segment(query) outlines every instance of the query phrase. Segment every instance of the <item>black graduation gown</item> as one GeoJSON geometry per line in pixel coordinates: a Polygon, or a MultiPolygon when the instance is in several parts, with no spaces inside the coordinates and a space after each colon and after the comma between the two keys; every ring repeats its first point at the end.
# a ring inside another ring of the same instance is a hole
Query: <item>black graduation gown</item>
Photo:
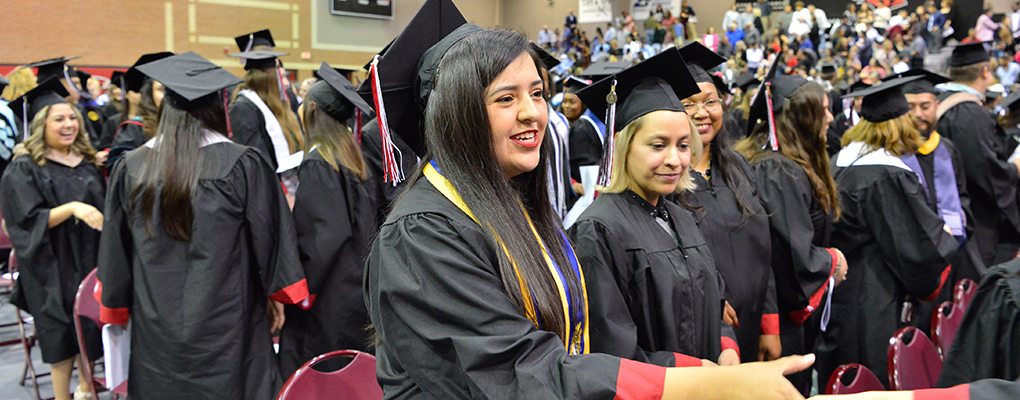
{"type": "Polygon", "coordinates": [[[599,165],[602,159],[603,153],[603,145],[598,132],[594,126],[587,120],[581,118],[570,124],[569,143],[571,177],[578,182],[581,182],[580,166],[599,165]]]}
{"type": "Polygon", "coordinates": [[[136,118],[136,119],[124,122],[119,125],[110,141],[109,146],[110,150],[107,163],[108,170],[111,170],[126,152],[142,146],[148,141],[148,137],[146,136],[142,122],[136,118]]]}
{"type": "Polygon", "coordinates": [[[239,95],[229,107],[229,118],[234,142],[251,147],[261,151],[275,171],[278,166],[274,146],[267,130],[265,118],[259,108],[247,97],[239,95]]]}
{"type": "Polygon", "coordinates": [[[665,366],[673,366],[677,359],[675,353],[716,361],[722,349],[721,340],[723,334],[735,340],[732,328],[722,329],[723,285],[710,251],[693,215],[685,209],[671,202],[660,199],[669,215],[671,228],[677,235],[676,240],[655,221],[655,208],[632,192],[602,193],[582,214],[568,232],[580,265],[584,268],[585,279],[588,290],[592,351],[665,366]]]}
{"type": "MultiPolygon", "coordinates": [[[[828,248],[832,227],[832,217],[824,211],[814,195],[813,187],[808,176],[801,166],[779,154],[775,153],[752,164],[753,177],[758,183],[758,193],[769,219],[772,254],[771,261],[775,280],[782,346],[782,355],[805,354],[813,352],[818,334],[823,297],[828,289],[828,280],[835,270],[837,261],[836,253],[828,248]]],[[[805,395],[811,386],[811,374],[810,370],[788,376],[792,383],[805,395]]]]}
{"type": "Polygon", "coordinates": [[[118,113],[112,117],[107,118],[103,125],[96,148],[98,150],[109,149],[115,135],[120,125],[124,121],[122,113],[118,113]]]}
{"type": "Polygon", "coordinates": [[[965,101],[948,109],[938,122],[936,131],[953,141],[962,156],[963,168],[967,178],[967,190],[970,196],[974,233],[969,239],[976,242],[985,265],[993,265],[996,261],[996,248],[1001,243],[1014,243],[1020,238],[1020,211],[1017,198],[1020,179],[1016,166],[1006,161],[1009,149],[1005,149],[1005,137],[993,118],[983,106],[974,102],[965,101]]]}
{"type": "MultiPolygon", "coordinates": [[[[948,276],[950,265],[949,256],[957,251],[959,243],[945,228],[945,222],[928,205],[917,175],[910,170],[888,165],[854,165],[847,167],[837,167],[834,173],[843,211],[839,220],[835,222],[831,244],[844,252],[849,268],[847,278],[833,294],[831,318],[826,332],[822,333],[824,346],[820,346],[818,370],[821,377],[828,377],[835,368],[842,364],[861,363],[873,371],[884,371],[887,366],[889,339],[897,330],[908,325],[901,317],[915,306],[918,299],[934,300],[948,276]]],[[[930,324],[930,314],[912,316],[930,324]]],[[[878,373],[879,380],[888,386],[887,374],[878,373]]],[[[849,148],[840,153],[841,158],[854,149],[849,148]]]]}
{"type": "Polygon", "coordinates": [[[169,239],[162,226],[158,209],[152,211],[151,226],[147,227],[141,209],[141,195],[134,194],[151,148],[144,146],[128,153],[111,174],[99,260],[104,323],[125,323],[130,314],[132,335],[129,374],[129,398],[137,399],[189,398],[194,399],[274,399],[283,384],[273,347],[266,307],[268,299],[292,304],[307,298],[307,287],[299,259],[293,220],[275,173],[264,156],[249,147],[223,142],[204,146],[199,181],[192,196],[194,220],[190,242],[169,239]]]}
{"type": "Polygon", "coordinates": [[[498,265],[498,249],[482,228],[423,178],[411,185],[394,206],[373,245],[366,268],[364,294],[373,325],[380,340],[376,350],[376,373],[386,399],[457,399],[476,398],[511,399],[613,399],[616,394],[630,393],[636,398],[659,398],[661,391],[653,384],[662,381],[663,368],[601,354],[569,356],[557,334],[537,329],[512,302],[505,292],[498,265]]]}
{"type": "Polygon", "coordinates": [[[740,121],[730,113],[723,113],[724,131],[721,133],[728,136],[731,141],[737,141],[743,138],[743,128],[746,124],[746,120],[742,122],[740,121]]]}
{"type": "MultiPolygon", "coordinates": [[[[377,201],[377,220],[380,225],[385,219],[393,204],[406,186],[406,180],[400,182],[395,185],[391,182],[385,182],[384,171],[384,165],[382,149],[382,140],[377,119],[373,119],[363,125],[362,132],[361,149],[369,175],[368,185],[373,196],[377,201]]],[[[398,135],[391,131],[391,139],[399,151],[399,155],[394,151],[406,179],[412,176],[417,167],[418,159],[415,154],[398,135]]]]}
{"type": "Polygon", "coordinates": [[[950,350],[945,360],[937,387],[945,387],[990,378],[1014,380],[1020,377],[1020,288],[1020,258],[991,268],[982,280],[957,332],[950,350]]]}
{"type": "Polygon", "coordinates": [[[89,134],[90,142],[94,148],[101,149],[99,146],[103,127],[106,121],[106,117],[98,106],[92,105],[83,106],[81,105],[76,105],[84,120],[82,121],[87,133],[89,134]]]}
{"type": "Polygon", "coordinates": [[[774,274],[771,265],[771,240],[767,215],[757,195],[750,165],[739,153],[733,152],[739,165],[737,166],[750,185],[742,187],[735,192],[727,186],[723,177],[724,170],[713,165],[710,170],[713,179],[707,180],[699,173],[691,172],[697,187],[692,192],[686,193],[681,197],[698,219],[701,230],[715,260],[715,266],[725,282],[725,297],[737,313],[739,325],[735,329],[742,362],[757,361],[759,336],[763,333],[779,334],[774,274]],[[753,212],[754,216],[744,217],[738,204],[738,195],[753,212]]]}
{"type": "Polygon", "coordinates": [[[370,192],[370,187],[352,172],[343,167],[338,171],[325,161],[315,148],[304,157],[297,175],[302,183],[297,192],[293,211],[302,265],[314,300],[308,311],[296,306],[286,306],[286,321],[280,337],[281,373],[288,377],[303,364],[318,355],[335,350],[350,349],[368,352],[370,336],[366,329],[369,321],[361,290],[364,266],[372,239],[377,231],[376,202],[370,192]]]}
{"type": "Polygon", "coordinates": [[[829,124],[826,135],[826,150],[830,157],[834,157],[842,147],[841,143],[842,137],[849,128],[853,126],[852,123],[845,113],[841,113],[837,114],[833,114],[835,117],[833,121],[829,124]]]}
{"type": "MultiPolygon", "coordinates": [[[[73,217],[54,227],[47,227],[51,209],[75,200],[94,206],[102,212],[105,183],[101,173],[95,165],[84,160],[74,168],[48,159],[43,167],[38,165],[26,154],[11,161],[0,182],[0,206],[19,265],[18,295],[10,300],[13,304],[33,315],[43,361],[50,364],[63,361],[80,353],[72,317],[74,300],[79,284],[96,265],[100,233],[73,217]]],[[[83,323],[88,353],[93,360],[102,356],[102,346],[98,329],[91,323],[83,323]]]]}

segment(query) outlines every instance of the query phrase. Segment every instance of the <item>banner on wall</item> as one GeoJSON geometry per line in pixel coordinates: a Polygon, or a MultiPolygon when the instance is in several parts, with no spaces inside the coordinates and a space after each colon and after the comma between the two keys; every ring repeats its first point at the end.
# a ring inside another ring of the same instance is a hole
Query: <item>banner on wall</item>
{"type": "Polygon", "coordinates": [[[579,23],[587,23],[608,22],[612,21],[613,16],[612,11],[612,0],[578,0],[578,13],[577,18],[579,23]]]}
{"type": "Polygon", "coordinates": [[[670,11],[672,15],[679,17],[681,4],[681,0],[632,0],[631,15],[634,20],[640,24],[640,22],[648,18],[650,14],[654,12],[660,5],[664,11],[670,11]]]}
{"type": "Polygon", "coordinates": [[[338,15],[382,19],[393,19],[393,9],[391,0],[329,0],[330,4],[330,13],[334,15],[338,15]]]}

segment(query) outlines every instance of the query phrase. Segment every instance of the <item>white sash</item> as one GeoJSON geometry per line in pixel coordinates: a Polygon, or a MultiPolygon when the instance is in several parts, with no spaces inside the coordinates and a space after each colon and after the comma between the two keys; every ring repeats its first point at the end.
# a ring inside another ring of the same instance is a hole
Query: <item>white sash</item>
{"type": "Polygon", "coordinates": [[[257,106],[263,115],[266,125],[265,127],[270,137],[277,165],[281,165],[290,154],[288,144],[281,125],[273,113],[255,92],[246,89],[239,92],[239,94],[247,98],[257,106]]]}

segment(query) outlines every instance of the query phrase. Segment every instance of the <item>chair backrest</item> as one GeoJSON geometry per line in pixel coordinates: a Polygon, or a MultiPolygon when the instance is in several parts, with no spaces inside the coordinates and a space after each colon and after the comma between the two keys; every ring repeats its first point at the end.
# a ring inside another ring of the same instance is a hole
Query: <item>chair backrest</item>
{"type": "Polygon", "coordinates": [[[923,331],[913,327],[906,327],[897,331],[892,338],[888,353],[888,370],[890,390],[913,390],[934,388],[942,368],[942,361],[934,345],[923,331]]]}
{"type": "Polygon", "coordinates": [[[940,305],[933,315],[931,333],[932,331],[932,340],[943,360],[947,356],[954,338],[962,320],[964,313],[964,309],[952,302],[946,301],[940,305]]]}
{"type": "MultiPolygon", "coordinates": [[[[100,310],[99,303],[93,294],[97,283],[97,271],[99,270],[96,268],[89,272],[80,284],[74,300],[73,308],[75,329],[80,352],[83,359],[88,359],[89,357],[85,343],[82,329],[83,317],[87,318],[94,323],[101,329],[103,324],[100,321],[100,310]]],[[[93,399],[97,399],[96,381],[93,376],[93,371],[89,363],[82,363],[80,371],[86,378],[86,380],[93,383],[90,388],[93,399]]]]}
{"type": "Polygon", "coordinates": [[[376,379],[375,357],[370,354],[351,350],[338,350],[321,355],[304,364],[285,383],[277,400],[313,400],[336,399],[365,400],[380,400],[383,396],[383,392],[376,379]],[[320,362],[339,357],[353,357],[352,361],[344,367],[338,370],[330,372],[315,371],[312,367],[320,362]]]}
{"type": "MultiPolygon", "coordinates": [[[[10,238],[4,230],[0,228],[0,249],[8,249],[12,248],[12,244],[10,238]]],[[[3,216],[2,211],[0,211],[0,219],[1,221],[3,216]]]]}
{"type": "Polygon", "coordinates": [[[18,264],[15,253],[15,250],[12,249],[9,255],[8,266],[8,272],[12,273],[12,277],[13,277],[13,273],[17,271],[18,267],[18,264]]]}
{"type": "Polygon", "coordinates": [[[965,310],[976,293],[978,285],[972,280],[964,278],[960,280],[955,286],[953,296],[954,302],[964,310],[965,310]]]}
{"type": "Polygon", "coordinates": [[[869,391],[884,391],[885,388],[871,370],[861,364],[853,363],[842,365],[836,369],[830,377],[826,389],[826,394],[851,394],[869,391]]]}

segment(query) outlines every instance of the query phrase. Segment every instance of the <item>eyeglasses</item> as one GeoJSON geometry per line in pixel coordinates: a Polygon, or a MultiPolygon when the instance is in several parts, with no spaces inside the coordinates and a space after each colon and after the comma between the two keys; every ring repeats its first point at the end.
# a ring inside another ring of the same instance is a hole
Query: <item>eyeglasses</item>
{"type": "Polygon", "coordinates": [[[710,112],[719,111],[722,107],[722,100],[717,98],[708,100],[702,103],[690,102],[683,102],[682,104],[689,114],[693,114],[702,108],[710,112]]]}

